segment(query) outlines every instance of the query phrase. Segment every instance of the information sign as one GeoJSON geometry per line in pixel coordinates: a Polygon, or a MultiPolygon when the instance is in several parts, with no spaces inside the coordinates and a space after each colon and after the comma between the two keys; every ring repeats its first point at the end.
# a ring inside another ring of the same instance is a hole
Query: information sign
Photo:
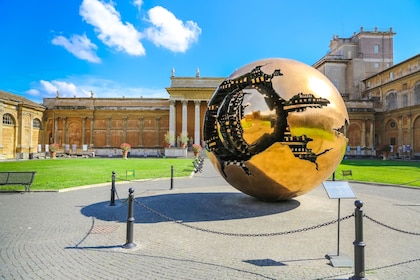
{"type": "Polygon", "coordinates": [[[324,189],[325,189],[330,199],[351,198],[356,198],[356,197],[348,182],[346,181],[327,181],[323,182],[324,189]]]}

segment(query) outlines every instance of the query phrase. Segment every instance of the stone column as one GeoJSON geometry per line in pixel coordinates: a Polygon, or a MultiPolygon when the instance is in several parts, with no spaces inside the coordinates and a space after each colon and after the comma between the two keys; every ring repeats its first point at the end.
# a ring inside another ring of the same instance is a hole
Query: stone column
{"type": "Polygon", "coordinates": [[[160,146],[160,123],[161,117],[156,117],[155,120],[155,146],[160,146]]]}
{"type": "Polygon", "coordinates": [[[375,150],[375,146],[374,131],[374,120],[372,120],[374,119],[370,120],[370,136],[371,150],[373,151],[375,150]]]}
{"type": "Polygon", "coordinates": [[[110,147],[111,131],[111,124],[112,118],[113,117],[109,116],[107,118],[107,125],[106,142],[106,146],[109,147],[110,147]]]}
{"type": "Polygon", "coordinates": [[[86,132],[86,117],[82,117],[82,140],[81,138],[82,142],[82,148],[84,144],[85,144],[86,132]]]}
{"type": "Polygon", "coordinates": [[[22,140],[24,121],[24,115],[23,115],[21,110],[18,110],[17,113],[17,118],[15,119],[16,123],[13,125],[15,126],[14,135],[13,139],[14,141],[13,145],[15,146],[15,151],[13,151],[15,157],[19,155],[17,153],[23,152],[22,151],[22,145],[23,145],[22,140]]]}
{"type": "Polygon", "coordinates": [[[144,123],[144,119],[145,118],[141,117],[139,119],[139,139],[138,137],[139,142],[139,146],[143,146],[143,135],[144,123]]]}
{"type": "Polygon", "coordinates": [[[58,140],[58,117],[54,118],[54,136],[53,143],[59,143],[57,142],[58,140]]]}
{"type": "Polygon", "coordinates": [[[127,141],[127,129],[128,117],[124,116],[126,117],[123,117],[123,143],[126,143],[127,141]]]}
{"type": "Polygon", "coordinates": [[[63,117],[63,143],[62,142],[63,146],[65,144],[70,144],[67,142],[69,142],[67,138],[67,129],[66,125],[67,117],[63,117]]]}
{"type": "MultiPolygon", "coordinates": [[[[176,124],[175,103],[177,101],[173,100],[170,100],[169,120],[169,133],[174,136],[175,136],[175,122],[176,124]]],[[[172,146],[174,146],[175,142],[175,140],[172,140],[171,143],[172,146]]]]}
{"type": "Polygon", "coordinates": [[[200,126],[201,122],[200,117],[200,107],[201,101],[197,100],[193,103],[195,103],[195,117],[194,134],[194,143],[196,144],[200,144],[200,126]]]}
{"type": "Polygon", "coordinates": [[[187,133],[187,106],[188,102],[187,100],[183,100],[182,103],[182,133],[187,133]]]}
{"type": "Polygon", "coordinates": [[[411,113],[407,115],[408,121],[407,119],[408,125],[408,135],[410,143],[409,142],[410,148],[410,153],[408,155],[411,159],[411,152],[414,146],[414,138],[412,134],[413,132],[412,113],[411,115],[411,113]]]}
{"type": "Polygon", "coordinates": [[[401,146],[402,146],[403,142],[403,135],[402,122],[403,116],[401,115],[399,115],[398,124],[398,139],[397,146],[399,146],[395,148],[399,149],[397,148],[401,146]]]}
{"type": "Polygon", "coordinates": [[[362,139],[361,140],[361,146],[362,148],[366,147],[366,121],[367,121],[365,118],[362,122],[361,135],[362,139]]]}
{"type": "Polygon", "coordinates": [[[90,147],[93,147],[94,145],[94,117],[90,117],[90,147]]]}
{"type": "Polygon", "coordinates": [[[31,153],[33,148],[34,148],[32,141],[33,139],[33,119],[31,114],[29,114],[29,125],[30,129],[29,136],[29,153],[31,153]]]}

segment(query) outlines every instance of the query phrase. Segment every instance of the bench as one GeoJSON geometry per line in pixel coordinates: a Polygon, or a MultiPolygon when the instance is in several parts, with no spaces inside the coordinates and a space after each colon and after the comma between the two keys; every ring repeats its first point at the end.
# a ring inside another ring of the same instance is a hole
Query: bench
{"type": "Polygon", "coordinates": [[[342,170],[342,174],[343,178],[347,177],[348,176],[352,177],[350,178],[353,179],[352,176],[352,170],[342,170]]]}
{"type": "Polygon", "coordinates": [[[30,187],[33,181],[36,172],[0,172],[0,186],[9,185],[21,185],[25,186],[25,191],[30,191],[30,187]]]}

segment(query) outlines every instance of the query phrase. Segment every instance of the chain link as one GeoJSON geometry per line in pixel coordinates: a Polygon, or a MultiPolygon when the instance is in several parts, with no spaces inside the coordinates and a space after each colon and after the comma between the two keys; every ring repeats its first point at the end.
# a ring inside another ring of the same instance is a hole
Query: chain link
{"type": "Polygon", "coordinates": [[[412,232],[411,232],[404,230],[398,229],[385,224],[374,219],[365,214],[362,215],[367,218],[369,220],[377,224],[387,228],[395,231],[412,235],[420,235],[420,233],[412,232]]]}
{"type": "MultiPolygon", "coordinates": [[[[165,177],[166,173],[164,173],[157,177],[148,179],[140,180],[129,180],[125,178],[118,177],[114,178],[120,181],[135,182],[146,182],[160,179],[164,177],[166,178],[170,178],[169,177],[165,177]]],[[[123,200],[121,199],[120,198],[116,189],[115,187],[115,193],[119,202],[123,204],[128,202],[128,198],[123,200]]]]}
{"type": "MultiPolygon", "coordinates": [[[[153,178],[150,178],[138,180],[131,180],[126,178],[120,177],[115,177],[115,179],[119,181],[134,182],[148,182],[164,178],[168,178],[167,179],[171,178],[171,175],[166,172],[160,175],[153,178]]],[[[182,174],[182,172],[178,172],[177,174],[182,174]]],[[[175,173],[173,174],[177,175],[175,173]]],[[[178,176],[173,176],[176,177],[178,176]]],[[[175,169],[173,170],[175,171],[175,169]]]]}
{"type": "MultiPolygon", "coordinates": [[[[258,237],[277,236],[298,233],[316,229],[334,224],[338,222],[338,220],[334,220],[313,226],[281,232],[265,233],[248,233],[250,234],[242,233],[232,233],[212,230],[199,227],[187,224],[182,221],[177,220],[159,212],[140,202],[135,199],[133,201],[150,212],[164,219],[192,229],[204,232],[223,235],[229,236],[242,237],[258,237]]],[[[407,234],[414,235],[420,235],[420,233],[403,230],[387,225],[383,223],[372,218],[364,213],[363,216],[369,220],[379,225],[395,231],[407,234]]],[[[118,195],[117,191],[115,191],[117,197],[120,202],[124,204],[129,200],[127,199],[121,200],[118,195]]],[[[340,221],[346,220],[354,216],[353,213],[340,219],[340,221]]]]}
{"type": "Polygon", "coordinates": [[[147,182],[156,180],[164,178],[170,178],[170,175],[168,175],[165,173],[164,173],[159,176],[152,178],[140,180],[130,180],[126,178],[118,177],[115,178],[120,181],[135,182],[147,182]]]}
{"type": "MultiPolygon", "coordinates": [[[[329,222],[327,222],[313,226],[292,230],[280,232],[266,233],[252,233],[248,234],[244,233],[232,233],[212,230],[199,227],[184,223],[183,221],[179,221],[159,212],[140,202],[134,199],[135,203],[136,203],[150,212],[164,219],[192,229],[204,232],[222,235],[238,237],[262,237],[277,236],[303,232],[316,229],[334,224],[338,222],[338,220],[334,220],[329,222]]],[[[340,219],[340,221],[344,221],[354,216],[353,214],[347,216],[340,219]]]]}
{"type": "MultiPolygon", "coordinates": [[[[392,264],[386,265],[380,267],[370,268],[365,270],[365,272],[372,272],[374,271],[392,267],[403,265],[414,262],[420,261],[420,258],[416,258],[418,259],[414,259],[401,262],[392,264]]],[[[338,277],[345,279],[341,276],[345,276],[350,274],[348,273],[341,273],[343,274],[338,274],[330,276],[328,276],[320,278],[316,278],[316,280],[336,279],[338,279],[338,277]]]]}
{"type": "Polygon", "coordinates": [[[119,202],[123,204],[128,202],[128,198],[124,199],[125,200],[120,199],[120,198],[116,189],[115,187],[115,194],[119,202]]]}

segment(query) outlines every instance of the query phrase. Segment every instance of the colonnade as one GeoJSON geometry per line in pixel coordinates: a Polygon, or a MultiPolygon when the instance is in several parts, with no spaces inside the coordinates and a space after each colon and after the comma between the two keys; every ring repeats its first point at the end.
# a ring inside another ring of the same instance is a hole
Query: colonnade
{"type": "MultiPolygon", "coordinates": [[[[188,121],[194,121],[194,127],[192,135],[193,135],[193,144],[201,144],[201,125],[203,118],[200,108],[202,103],[207,101],[195,100],[186,100],[184,99],[180,100],[170,99],[169,114],[169,133],[175,136],[181,133],[188,134],[188,121]],[[176,105],[178,101],[182,104],[181,108],[182,112],[181,125],[181,131],[177,131],[176,128],[177,119],[176,118],[177,114],[176,113],[176,105]],[[188,102],[194,102],[194,115],[192,119],[188,115],[188,102]]],[[[175,139],[171,139],[171,145],[175,146],[176,136],[175,139]]]]}

